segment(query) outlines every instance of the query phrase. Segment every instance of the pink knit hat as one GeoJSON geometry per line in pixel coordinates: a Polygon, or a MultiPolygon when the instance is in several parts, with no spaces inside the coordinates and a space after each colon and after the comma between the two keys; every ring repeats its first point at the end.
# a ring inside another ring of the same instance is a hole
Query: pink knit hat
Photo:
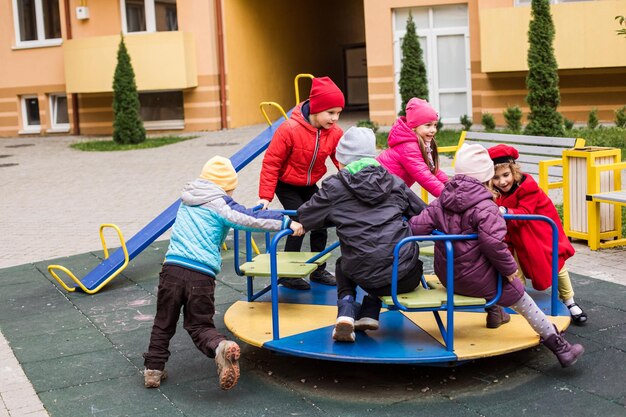
{"type": "Polygon", "coordinates": [[[439,117],[438,114],[432,106],[425,100],[418,98],[411,98],[407,104],[406,109],[406,115],[407,125],[412,129],[429,122],[438,121],[439,117]]]}
{"type": "Polygon", "coordinates": [[[343,108],[345,104],[344,95],[334,82],[328,77],[321,77],[312,79],[312,85],[309,99],[310,101],[310,114],[316,114],[335,107],[343,108]]]}

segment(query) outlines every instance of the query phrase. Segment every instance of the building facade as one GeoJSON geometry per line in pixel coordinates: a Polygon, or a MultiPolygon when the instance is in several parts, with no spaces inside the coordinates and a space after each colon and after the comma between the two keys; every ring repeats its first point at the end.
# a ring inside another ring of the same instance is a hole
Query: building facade
{"type": "MultiPolygon", "coordinates": [[[[369,108],[369,119],[384,125],[392,124],[399,110],[398,77],[401,66],[401,44],[409,11],[415,21],[428,72],[430,100],[439,111],[444,123],[457,123],[465,113],[477,122],[486,111],[494,115],[498,124],[504,124],[502,113],[508,106],[519,105],[526,115],[527,35],[531,0],[319,0],[313,5],[285,0],[42,0],[4,0],[0,4],[0,136],[72,134],[107,135],[112,131],[112,83],[118,45],[123,35],[132,60],[141,102],[141,115],[148,131],[202,131],[264,123],[258,108],[261,101],[275,101],[287,110],[295,104],[293,80],[296,73],[330,76],[346,93],[348,109],[369,108]]],[[[615,16],[626,14],[626,0],[550,0],[556,35],[554,46],[559,69],[561,96],[560,110],[566,118],[582,123],[593,108],[598,109],[601,121],[613,121],[614,110],[626,104],[626,38],[617,36],[615,16]]],[[[308,92],[306,79],[301,91],[308,92]]]]}
{"type": "MultiPolygon", "coordinates": [[[[428,72],[430,100],[439,111],[444,123],[459,123],[460,116],[468,115],[478,124],[483,113],[492,113],[498,125],[504,125],[503,111],[510,106],[519,105],[525,116],[530,110],[525,102],[526,90],[525,80],[527,72],[528,28],[530,20],[530,0],[364,0],[368,72],[370,118],[382,124],[391,124],[399,111],[398,77],[401,66],[400,44],[405,32],[407,18],[410,11],[416,26],[428,72]]],[[[616,35],[617,23],[614,16],[626,14],[626,0],[550,0],[556,35],[553,43],[559,70],[561,102],[559,110],[566,118],[581,123],[586,122],[589,112],[596,108],[601,120],[608,122],[614,121],[614,111],[626,104],[626,39],[616,35]]]]}

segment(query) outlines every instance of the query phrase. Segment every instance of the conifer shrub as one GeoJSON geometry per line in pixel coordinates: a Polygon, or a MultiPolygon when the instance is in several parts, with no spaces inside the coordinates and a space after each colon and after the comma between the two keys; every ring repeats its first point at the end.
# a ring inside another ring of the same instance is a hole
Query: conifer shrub
{"type": "Polygon", "coordinates": [[[626,106],[623,106],[615,111],[615,122],[616,126],[622,128],[626,128],[626,106]]]}
{"type": "Polygon", "coordinates": [[[529,46],[527,60],[529,69],[526,79],[527,93],[526,100],[531,110],[528,116],[528,123],[524,129],[525,134],[543,136],[564,136],[562,115],[557,111],[560,100],[558,66],[554,53],[553,44],[555,33],[550,8],[550,0],[532,0],[531,7],[531,19],[528,32],[529,46]]]}
{"type": "Polygon", "coordinates": [[[460,118],[460,122],[463,127],[463,130],[468,131],[469,131],[472,125],[473,124],[471,119],[467,116],[469,115],[462,115],[460,118]]]}
{"type": "Polygon", "coordinates": [[[409,14],[406,27],[406,33],[401,43],[402,56],[399,83],[399,87],[402,104],[399,115],[404,116],[407,103],[411,98],[416,97],[428,100],[429,94],[426,67],[423,58],[423,52],[416,33],[416,27],[410,12],[409,14]]]}
{"type": "Polygon", "coordinates": [[[125,44],[123,36],[122,36],[119,44],[117,56],[117,64],[114,75],[113,86],[113,112],[114,116],[113,127],[113,141],[119,144],[135,144],[144,142],[146,138],[146,134],[140,114],[140,103],[135,80],[135,76],[130,57],[125,44]]]}
{"type": "Polygon", "coordinates": [[[483,113],[481,118],[481,122],[484,127],[486,131],[490,132],[495,130],[496,126],[494,116],[490,113],[486,112],[484,113],[483,113]]]}
{"type": "Polygon", "coordinates": [[[522,111],[520,107],[516,105],[507,107],[503,114],[506,123],[507,129],[514,133],[518,133],[521,131],[521,127],[522,111]]]}
{"type": "Polygon", "coordinates": [[[599,126],[598,112],[597,108],[593,108],[590,112],[588,116],[587,125],[588,129],[595,129],[599,126]]]}

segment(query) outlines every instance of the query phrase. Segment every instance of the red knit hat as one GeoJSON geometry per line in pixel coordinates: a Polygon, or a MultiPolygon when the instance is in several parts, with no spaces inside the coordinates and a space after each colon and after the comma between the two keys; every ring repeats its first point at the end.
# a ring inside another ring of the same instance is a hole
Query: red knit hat
{"type": "Polygon", "coordinates": [[[513,162],[519,158],[519,152],[515,148],[508,145],[503,144],[499,144],[495,146],[488,149],[489,155],[493,161],[495,165],[505,163],[513,162]]]}
{"type": "Polygon", "coordinates": [[[438,121],[438,114],[434,108],[425,100],[418,98],[411,98],[406,106],[406,116],[407,124],[411,129],[433,121],[438,121]]]}
{"type": "Polygon", "coordinates": [[[344,96],[342,92],[332,80],[328,77],[321,77],[312,79],[312,85],[309,99],[310,101],[310,114],[316,114],[335,107],[343,108],[345,104],[344,96]]]}

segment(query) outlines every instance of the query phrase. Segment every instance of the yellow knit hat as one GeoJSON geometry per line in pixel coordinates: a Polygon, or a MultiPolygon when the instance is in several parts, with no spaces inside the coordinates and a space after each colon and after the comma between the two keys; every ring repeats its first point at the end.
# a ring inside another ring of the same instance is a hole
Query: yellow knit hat
{"type": "Polygon", "coordinates": [[[219,186],[226,191],[230,191],[236,188],[238,183],[237,174],[230,160],[221,156],[214,156],[206,162],[202,170],[200,178],[208,180],[219,186]]]}

